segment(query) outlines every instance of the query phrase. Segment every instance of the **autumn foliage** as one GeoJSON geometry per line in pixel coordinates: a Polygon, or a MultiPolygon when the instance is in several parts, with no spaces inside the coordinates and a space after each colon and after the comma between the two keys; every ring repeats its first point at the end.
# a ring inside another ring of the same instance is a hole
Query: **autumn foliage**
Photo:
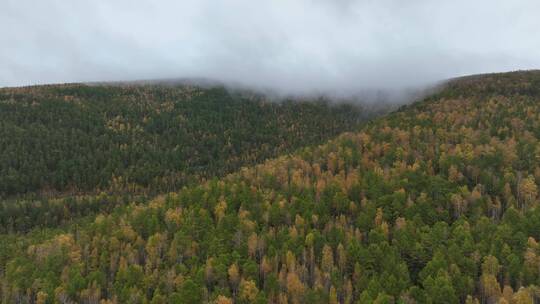
{"type": "Polygon", "coordinates": [[[112,211],[39,236],[31,233],[25,236],[4,238],[10,249],[5,250],[1,274],[1,298],[6,303],[244,303],[537,303],[540,299],[540,215],[538,186],[540,178],[540,72],[521,72],[454,80],[436,94],[368,124],[358,132],[345,133],[326,143],[242,169],[235,173],[145,201],[128,203],[112,211]]]}

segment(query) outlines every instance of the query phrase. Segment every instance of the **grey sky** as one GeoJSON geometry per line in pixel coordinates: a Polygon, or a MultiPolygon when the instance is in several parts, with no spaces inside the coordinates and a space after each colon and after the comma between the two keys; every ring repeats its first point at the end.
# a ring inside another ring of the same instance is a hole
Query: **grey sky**
{"type": "Polygon", "coordinates": [[[540,0],[463,0],[442,1],[426,0],[267,0],[182,0],[178,1],[122,0],[0,0],[0,86],[14,86],[42,83],[169,78],[200,77],[264,88],[277,89],[287,93],[320,92],[353,92],[367,88],[418,86],[445,78],[473,73],[540,68],[540,0]]]}

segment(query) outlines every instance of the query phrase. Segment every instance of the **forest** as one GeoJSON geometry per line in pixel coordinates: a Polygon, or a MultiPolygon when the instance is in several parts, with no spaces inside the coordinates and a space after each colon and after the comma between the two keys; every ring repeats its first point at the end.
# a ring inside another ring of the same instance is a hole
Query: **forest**
{"type": "Polygon", "coordinates": [[[319,144],[343,132],[357,129],[361,122],[376,114],[376,110],[349,103],[332,104],[325,98],[296,100],[287,99],[273,102],[263,96],[250,92],[235,92],[219,86],[201,87],[185,84],[128,84],[96,85],[72,84],[0,89],[0,197],[10,197],[36,193],[41,197],[53,197],[63,194],[73,195],[100,192],[165,193],[208,178],[217,177],[276,156],[288,153],[305,146],[319,144]]]}
{"type": "Polygon", "coordinates": [[[472,76],[450,80],[431,95],[388,114],[362,123],[370,115],[355,113],[350,106],[332,106],[325,103],[251,103],[217,90],[221,98],[191,97],[206,111],[203,120],[194,122],[190,112],[199,107],[153,102],[183,93],[174,89],[130,88],[125,94],[110,88],[61,87],[3,91],[0,96],[1,129],[2,155],[3,194],[63,192],[64,196],[28,199],[6,198],[0,217],[0,303],[196,303],[363,304],[466,303],[533,304],[540,303],[540,70],[472,76]],[[176,130],[159,118],[162,114],[185,118],[183,130],[176,130]],[[240,102],[228,112],[219,108],[222,97],[240,102]],[[54,99],[41,105],[39,100],[48,100],[49,94],[66,96],[69,105],[54,99]],[[53,171],[47,166],[60,160],[75,162],[53,171]],[[231,134],[231,141],[219,142],[217,134],[231,134]],[[71,107],[87,108],[88,118],[76,118],[82,112],[71,107]],[[195,179],[192,183],[174,170],[183,170],[195,179]],[[98,191],[92,193],[69,195],[73,189],[98,191]],[[37,144],[48,155],[30,154],[37,144]],[[208,124],[208,133],[196,133],[198,126],[208,124]],[[135,98],[132,94],[144,94],[147,98],[135,98]],[[173,149],[181,143],[186,150],[173,149]],[[217,149],[200,149],[199,144],[217,149]],[[231,121],[219,115],[233,115],[231,121]]]}

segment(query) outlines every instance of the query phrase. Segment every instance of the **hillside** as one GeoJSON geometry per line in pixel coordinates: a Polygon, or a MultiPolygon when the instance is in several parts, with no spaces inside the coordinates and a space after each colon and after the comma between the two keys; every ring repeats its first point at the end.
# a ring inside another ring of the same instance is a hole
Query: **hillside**
{"type": "Polygon", "coordinates": [[[49,196],[68,194],[93,193],[101,191],[160,193],[175,190],[186,184],[236,171],[243,166],[259,163],[265,159],[288,153],[307,145],[317,145],[345,131],[355,130],[363,120],[375,114],[359,107],[345,104],[333,105],[323,99],[317,100],[270,102],[263,97],[249,92],[235,93],[218,86],[165,83],[150,83],[85,85],[81,84],[56,85],[0,89],[0,196],[8,197],[31,193],[49,196]]]}
{"type": "Polygon", "coordinates": [[[0,253],[0,297],[4,303],[285,303],[532,303],[540,299],[540,214],[538,188],[540,181],[540,71],[471,76],[452,80],[432,96],[369,123],[356,132],[347,132],[319,146],[312,146],[218,178],[146,201],[120,205],[109,213],[79,221],[62,229],[36,230],[25,236],[3,235],[0,253]]]}

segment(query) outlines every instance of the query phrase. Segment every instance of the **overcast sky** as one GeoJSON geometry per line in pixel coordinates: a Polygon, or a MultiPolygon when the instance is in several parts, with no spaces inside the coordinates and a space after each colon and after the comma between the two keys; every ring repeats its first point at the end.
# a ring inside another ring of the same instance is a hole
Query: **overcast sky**
{"type": "Polygon", "coordinates": [[[0,0],[0,86],[14,86],[44,83],[201,77],[294,93],[315,91],[350,92],[370,88],[419,86],[449,77],[475,73],[540,68],[540,0],[534,0],[357,0],[178,0],[0,0]]]}

